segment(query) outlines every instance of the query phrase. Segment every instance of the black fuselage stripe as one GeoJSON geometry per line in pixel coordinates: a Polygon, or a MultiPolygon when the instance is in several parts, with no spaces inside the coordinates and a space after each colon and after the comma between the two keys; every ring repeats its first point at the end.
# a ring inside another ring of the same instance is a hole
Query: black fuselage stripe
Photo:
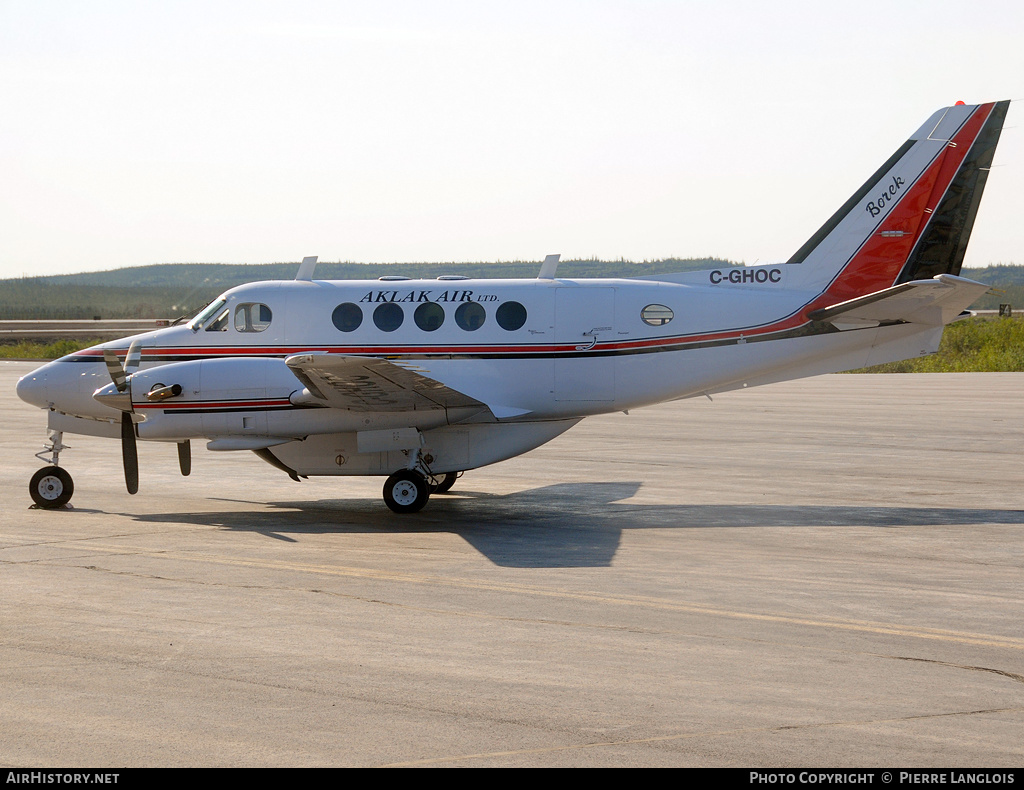
{"type": "Polygon", "coordinates": [[[167,409],[163,410],[163,415],[192,414],[213,414],[246,412],[263,412],[292,410],[311,407],[290,405],[286,406],[263,406],[255,405],[246,407],[192,408],[183,408],[167,409]]]}

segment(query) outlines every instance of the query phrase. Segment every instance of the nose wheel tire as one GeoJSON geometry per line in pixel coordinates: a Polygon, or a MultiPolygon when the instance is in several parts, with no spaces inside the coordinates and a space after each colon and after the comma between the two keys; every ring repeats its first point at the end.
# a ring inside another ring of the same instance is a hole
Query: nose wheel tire
{"type": "Polygon", "coordinates": [[[393,512],[401,514],[414,513],[422,509],[428,501],[430,492],[426,478],[418,472],[410,470],[402,470],[388,477],[384,485],[383,494],[384,501],[393,512]]]}
{"type": "Polygon", "coordinates": [[[40,507],[46,509],[60,508],[70,500],[74,491],[74,485],[70,474],[60,467],[48,466],[37,471],[32,477],[29,488],[30,494],[34,502],[40,507]]]}

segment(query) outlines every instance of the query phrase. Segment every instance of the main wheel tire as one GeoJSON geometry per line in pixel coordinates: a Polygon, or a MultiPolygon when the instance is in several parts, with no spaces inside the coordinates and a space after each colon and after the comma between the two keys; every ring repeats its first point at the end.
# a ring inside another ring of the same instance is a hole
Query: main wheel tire
{"type": "Polygon", "coordinates": [[[443,475],[428,477],[428,482],[431,494],[443,494],[449,491],[453,486],[461,473],[455,472],[450,472],[443,475]]]}
{"type": "Polygon", "coordinates": [[[32,499],[40,508],[53,509],[62,507],[70,500],[74,492],[74,485],[70,474],[62,468],[54,466],[48,466],[37,471],[31,479],[29,489],[32,499]]]}
{"type": "Polygon", "coordinates": [[[429,499],[430,491],[426,478],[417,471],[409,470],[402,470],[388,477],[383,489],[383,497],[386,504],[393,512],[401,514],[415,513],[422,509],[429,499]]]}

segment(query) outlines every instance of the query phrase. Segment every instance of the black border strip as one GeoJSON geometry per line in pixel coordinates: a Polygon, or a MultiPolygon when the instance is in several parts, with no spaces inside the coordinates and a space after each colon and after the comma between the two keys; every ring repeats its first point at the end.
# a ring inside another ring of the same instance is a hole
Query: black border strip
{"type": "Polygon", "coordinates": [[[946,273],[959,276],[967,247],[1010,101],[996,102],[968,153],[930,217],[925,228],[896,280],[897,284],[923,279],[930,279],[939,274],[946,273]]]}

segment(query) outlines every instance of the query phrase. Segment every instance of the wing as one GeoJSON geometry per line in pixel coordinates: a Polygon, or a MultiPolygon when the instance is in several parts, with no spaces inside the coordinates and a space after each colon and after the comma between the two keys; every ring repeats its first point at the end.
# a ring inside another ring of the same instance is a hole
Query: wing
{"type": "Polygon", "coordinates": [[[323,352],[315,352],[291,356],[285,359],[285,363],[308,390],[311,398],[302,398],[306,402],[354,411],[375,412],[417,411],[442,409],[451,411],[456,409],[460,420],[483,413],[493,418],[487,405],[417,371],[416,367],[378,358],[340,355],[323,352]]]}
{"type": "Polygon", "coordinates": [[[972,302],[991,289],[988,285],[950,274],[940,274],[933,279],[912,281],[808,313],[811,320],[831,322],[839,328],[853,328],[892,322],[908,322],[942,326],[955,320],[972,302]]]}

